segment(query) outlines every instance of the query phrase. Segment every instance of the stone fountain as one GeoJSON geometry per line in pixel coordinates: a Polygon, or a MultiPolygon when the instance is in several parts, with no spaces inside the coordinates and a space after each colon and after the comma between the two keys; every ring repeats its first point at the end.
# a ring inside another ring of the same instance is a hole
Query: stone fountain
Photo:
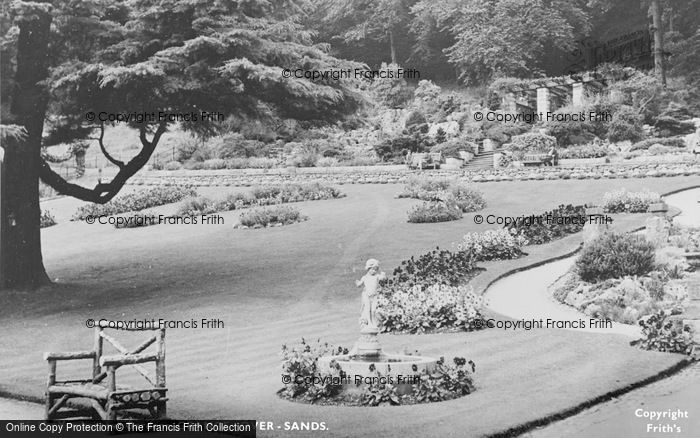
{"type": "Polygon", "coordinates": [[[385,274],[379,271],[379,262],[374,259],[369,259],[365,266],[367,274],[355,283],[359,287],[364,286],[360,316],[360,335],[352,350],[347,354],[343,355],[325,356],[318,359],[318,368],[321,373],[332,368],[332,363],[337,363],[352,381],[356,381],[356,376],[367,377],[376,376],[375,371],[381,375],[392,379],[394,383],[406,382],[408,378],[421,374],[424,370],[431,371],[435,368],[437,359],[429,357],[401,354],[384,353],[378,340],[379,324],[376,308],[376,297],[379,287],[379,282],[385,278],[385,274]]]}

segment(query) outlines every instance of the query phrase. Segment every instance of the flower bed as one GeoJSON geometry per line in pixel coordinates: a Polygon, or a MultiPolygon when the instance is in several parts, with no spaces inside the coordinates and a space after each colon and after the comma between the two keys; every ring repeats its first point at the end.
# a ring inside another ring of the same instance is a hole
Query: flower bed
{"type": "Polygon", "coordinates": [[[88,204],[81,206],[73,216],[72,220],[83,220],[89,216],[109,216],[127,212],[138,211],[149,208],[179,201],[187,197],[196,196],[196,191],[188,186],[164,186],[160,187],[155,187],[127,194],[121,195],[104,204],[88,204]]]}
{"type": "Polygon", "coordinates": [[[275,226],[287,225],[308,220],[308,217],[301,214],[299,210],[290,206],[279,206],[251,209],[240,214],[240,224],[239,228],[259,228],[275,226]]]}
{"type": "Polygon", "coordinates": [[[301,345],[292,347],[282,346],[282,378],[285,386],[277,392],[280,397],[292,401],[329,405],[362,406],[380,406],[403,405],[435,402],[454,399],[469,394],[475,390],[473,375],[476,369],[474,362],[458,357],[453,358],[452,364],[446,363],[443,357],[438,360],[435,369],[429,371],[415,372],[419,379],[418,383],[411,384],[409,392],[400,389],[401,384],[378,373],[372,364],[368,364],[368,371],[364,377],[370,382],[346,383],[355,381],[354,376],[348,376],[336,362],[331,362],[332,366],[329,370],[319,370],[318,359],[323,356],[349,353],[347,348],[332,346],[319,340],[313,345],[302,339],[301,345]],[[354,387],[355,391],[345,391],[346,387],[354,387]]]}
{"type": "MultiPolygon", "coordinates": [[[[326,168],[322,170],[314,168],[300,170],[290,173],[286,170],[273,169],[264,173],[260,170],[248,169],[237,171],[223,171],[189,172],[183,175],[173,175],[168,172],[157,172],[133,179],[130,183],[134,185],[162,185],[231,186],[252,186],[262,184],[303,183],[313,181],[321,181],[326,184],[390,184],[407,183],[415,173],[404,166],[379,166],[359,168],[326,168]]],[[[602,178],[615,179],[694,175],[700,175],[700,166],[690,155],[684,158],[671,156],[669,162],[644,162],[629,164],[592,165],[584,166],[561,166],[533,168],[519,168],[471,170],[438,170],[429,173],[437,178],[451,178],[460,177],[469,183],[525,180],[526,179],[591,179],[602,178]]]]}
{"type": "Polygon", "coordinates": [[[462,212],[473,212],[481,210],[486,207],[486,202],[481,192],[470,187],[466,183],[453,179],[430,178],[420,177],[410,177],[407,182],[403,192],[398,195],[399,198],[408,198],[419,199],[425,201],[432,201],[437,198],[442,199],[454,199],[454,201],[462,212]]]}
{"type": "Polygon", "coordinates": [[[659,194],[651,191],[633,192],[628,192],[625,188],[611,192],[605,192],[603,200],[603,208],[605,213],[646,213],[651,204],[660,202],[661,198],[659,194]]]}
{"type": "Polygon", "coordinates": [[[346,195],[335,188],[318,182],[313,183],[293,184],[286,184],[254,187],[249,193],[233,193],[220,200],[214,200],[204,197],[196,197],[185,200],[178,210],[178,215],[191,216],[247,208],[254,206],[264,206],[304,201],[342,198],[346,195]]]}
{"type": "Polygon", "coordinates": [[[586,211],[585,206],[561,205],[555,209],[541,214],[528,217],[520,217],[512,223],[504,226],[510,233],[521,237],[531,244],[542,244],[582,231],[584,226],[586,211]]]}
{"type": "Polygon", "coordinates": [[[463,236],[462,240],[457,246],[458,251],[465,251],[473,253],[477,261],[500,260],[504,260],[516,258],[523,255],[522,247],[528,243],[527,239],[515,231],[510,231],[506,229],[497,229],[479,233],[468,233],[463,236]]]}
{"type": "Polygon", "coordinates": [[[464,286],[451,286],[437,284],[424,288],[419,285],[404,289],[394,289],[380,295],[377,302],[377,310],[382,322],[382,331],[389,332],[397,332],[420,333],[430,330],[449,328],[467,331],[472,331],[481,327],[474,322],[481,319],[482,297],[475,294],[472,289],[464,286]]]}
{"type": "Polygon", "coordinates": [[[453,198],[444,200],[436,200],[422,203],[413,207],[408,213],[408,222],[413,223],[428,223],[443,222],[461,219],[463,216],[462,210],[457,205],[453,198]]]}
{"type": "Polygon", "coordinates": [[[629,343],[632,345],[637,345],[640,349],[665,352],[686,354],[691,355],[694,344],[692,328],[688,325],[676,320],[670,318],[673,314],[672,312],[661,310],[644,317],[637,321],[642,328],[642,338],[629,343]]]}

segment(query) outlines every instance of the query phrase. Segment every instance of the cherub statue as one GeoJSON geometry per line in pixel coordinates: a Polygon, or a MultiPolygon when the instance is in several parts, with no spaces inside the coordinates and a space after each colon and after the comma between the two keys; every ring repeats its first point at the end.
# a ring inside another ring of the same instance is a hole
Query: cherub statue
{"type": "Polygon", "coordinates": [[[361,328],[366,328],[378,330],[380,324],[376,310],[376,295],[378,291],[380,282],[386,278],[386,274],[379,271],[379,262],[375,259],[369,259],[366,263],[365,268],[367,272],[361,279],[356,281],[357,288],[364,286],[361,298],[360,324],[361,328]]]}

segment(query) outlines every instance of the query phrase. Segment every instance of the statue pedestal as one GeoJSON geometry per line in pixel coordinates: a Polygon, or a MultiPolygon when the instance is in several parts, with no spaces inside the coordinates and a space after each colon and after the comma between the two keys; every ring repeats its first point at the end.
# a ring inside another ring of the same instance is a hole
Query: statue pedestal
{"type": "Polygon", "coordinates": [[[369,357],[379,356],[381,352],[381,347],[378,340],[378,334],[379,330],[375,327],[364,326],[359,333],[361,333],[356,345],[356,356],[369,357]]]}

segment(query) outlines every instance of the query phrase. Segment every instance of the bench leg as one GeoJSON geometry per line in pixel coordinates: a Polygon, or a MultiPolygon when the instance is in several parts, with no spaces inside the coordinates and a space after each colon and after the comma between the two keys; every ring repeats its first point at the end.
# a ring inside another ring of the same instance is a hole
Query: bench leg
{"type": "Polygon", "coordinates": [[[159,402],[156,406],[156,418],[158,419],[162,419],[166,418],[167,414],[166,402],[159,402]]]}
{"type": "Polygon", "coordinates": [[[106,408],[106,419],[112,421],[116,420],[117,418],[117,414],[116,407],[110,402],[108,402],[106,408]]]}
{"type": "Polygon", "coordinates": [[[48,393],[46,393],[45,406],[45,419],[47,420],[51,420],[51,410],[53,406],[54,396],[48,393]]]}

